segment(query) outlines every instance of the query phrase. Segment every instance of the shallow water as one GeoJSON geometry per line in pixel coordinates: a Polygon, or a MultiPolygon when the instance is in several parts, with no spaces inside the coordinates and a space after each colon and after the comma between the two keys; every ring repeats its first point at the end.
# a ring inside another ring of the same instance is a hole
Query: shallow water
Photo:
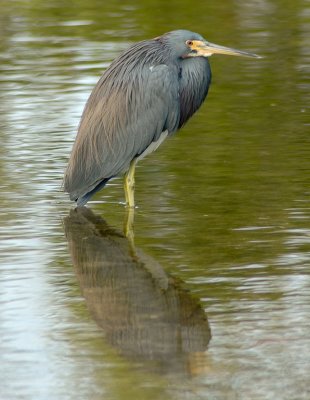
{"type": "Polygon", "coordinates": [[[52,2],[28,1],[0,2],[1,61],[0,72],[0,207],[0,321],[1,331],[0,352],[1,398],[8,399],[308,399],[310,368],[310,281],[309,132],[307,70],[309,63],[307,17],[309,10],[306,1],[227,2],[222,5],[198,4],[184,2],[107,2],[52,2]],[[116,179],[89,204],[89,209],[77,214],[61,189],[61,180],[85,101],[101,73],[116,55],[132,42],[181,27],[198,31],[213,42],[258,53],[265,57],[259,60],[212,56],[213,83],[206,103],[184,129],[138,165],[134,230],[134,243],[124,237],[122,231],[127,212],[123,205],[122,179],[116,179]]]}

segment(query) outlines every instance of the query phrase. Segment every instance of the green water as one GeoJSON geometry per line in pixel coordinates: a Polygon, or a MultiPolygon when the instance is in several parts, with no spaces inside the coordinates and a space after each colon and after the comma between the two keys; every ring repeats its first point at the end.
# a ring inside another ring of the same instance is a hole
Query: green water
{"type": "Polygon", "coordinates": [[[304,0],[203,2],[169,1],[120,1],[0,1],[0,186],[0,351],[1,399],[106,399],[110,400],[209,399],[224,400],[309,399],[310,353],[310,205],[309,88],[307,79],[309,71],[309,4],[304,0]],[[264,56],[260,61],[214,55],[211,59],[213,82],[206,103],[184,129],[138,165],[136,177],[135,246],[121,234],[126,213],[121,179],[115,179],[88,204],[91,212],[81,215],[71,211],[73,206],[61,190],[61,181],[83,107],[93,86],[114,57],[131,43],[177,28],[186,28],[199,32],[212,42],[257,53],[264,56]]]}

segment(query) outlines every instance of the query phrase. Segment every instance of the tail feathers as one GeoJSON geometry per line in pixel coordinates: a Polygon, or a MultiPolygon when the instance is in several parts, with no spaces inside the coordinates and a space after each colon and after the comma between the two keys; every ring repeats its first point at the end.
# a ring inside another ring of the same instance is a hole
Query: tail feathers
{"type": "Polygon", "coordinates": [[[90,191],[75,200],[77,204],[77,206],[82,206],[86,204],[95,193],[102,189],[111,178],[105,178],[90,191]]]}

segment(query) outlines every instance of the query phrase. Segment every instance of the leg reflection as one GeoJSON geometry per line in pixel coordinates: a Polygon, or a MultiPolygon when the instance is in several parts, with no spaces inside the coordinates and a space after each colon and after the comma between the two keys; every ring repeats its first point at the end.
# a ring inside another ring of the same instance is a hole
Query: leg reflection
{"type": "Polygon", "coordinates": [[[134,215],[135,209],[130,207],[126,209],[126,212],[124,224],[124,233],[127,238],[129,242],[132,247],[132,250],[134,250],[134,215]]]}

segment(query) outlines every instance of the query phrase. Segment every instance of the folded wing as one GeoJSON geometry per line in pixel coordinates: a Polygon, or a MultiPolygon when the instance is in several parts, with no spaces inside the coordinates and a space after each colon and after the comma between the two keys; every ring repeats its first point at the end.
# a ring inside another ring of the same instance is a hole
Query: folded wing
{"type": "Polygon", "coordinates": [[[179,90],[178,70],[174,65],[159,64],[159,65],[144,65],[138,69],[117,70],[117,68],[108,69],[96,85],[85,107],[64,180],[64,189],[69,193],[72,200],[79,198],[92,190],[103,181],[107,180],[124,172],[128,169],[131,161],[143,153],[154,142],[158,141],[163,131],[173,132],[178,128],[180,117],[179,90]]]}

